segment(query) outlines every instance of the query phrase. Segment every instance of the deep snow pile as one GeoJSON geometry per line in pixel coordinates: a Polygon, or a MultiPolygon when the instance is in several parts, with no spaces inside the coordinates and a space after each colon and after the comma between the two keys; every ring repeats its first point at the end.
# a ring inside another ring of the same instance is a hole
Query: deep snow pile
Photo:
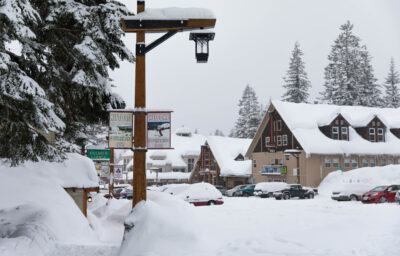
{"type": "Polygon", "coordinates": [[[400,184],[400,165],[389,165],[382,167],[366,167],[344,172],[339,170],[328,174],[321,183],[318,190],[321,195],[331,195],[332,192],[339,189],[343,187],[347,187],[351,184],[355,184],[355,187],[365,186],[369,186],[371,189],[377,186],[384,185],[400,184]]]}
{"type": "Polygon", "coordinates": [[[287,187],[288,185],[287,183],[283,182],[259,182],[261,183],[257,183],[254,189],[255,190],[260,190],[264,192],[273,192],[281,190],[287,187]]]}
{"type": "Polygon", "coordinates": [[[68,244],[98,244],[98,241],[87,220],[72,199],[61,186],[74,184],[83,186],[90,185],[96,175],[92,176],[90,164],[87,171],[78,174],[79,166],[85,168],[88,163],[84,157],[74,154],[68,154],[69,160],[63,163],[51,163],[43,162],[35,163],[29,162],[17,167],[0,166],[0,222],[0,255],[45,255],[53,250],[57,243],[68,244]],[[68,175],[67,171],[76,175],[68,175]]]}
{"type": "Polygon", "coordinates": [[[134,227],[126,236],[121,247],[120,256],[143,255],[190,255],[193,248],[198,248],[201,244],[199,238],[203,237],[201,233],[199,224],[196,220],[197,216],[193,206],[174,196],[160,192],[148,192],[148,200],[140,202],[132,211],[125,221],[125,223],[134,227]]]}

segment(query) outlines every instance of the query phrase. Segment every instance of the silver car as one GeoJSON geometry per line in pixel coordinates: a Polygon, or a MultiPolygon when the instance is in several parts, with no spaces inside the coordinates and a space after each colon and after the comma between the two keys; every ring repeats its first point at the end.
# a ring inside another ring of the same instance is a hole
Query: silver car
{"type": "Polygon", "coordinates": [[[243,185],[239,185],[231,189],[226,191],[225,194],[225,195],[229,197],[236,196],[241,196],[241,191],[239,190],[245,187],[250,184],[245,184],[243,185]]]}

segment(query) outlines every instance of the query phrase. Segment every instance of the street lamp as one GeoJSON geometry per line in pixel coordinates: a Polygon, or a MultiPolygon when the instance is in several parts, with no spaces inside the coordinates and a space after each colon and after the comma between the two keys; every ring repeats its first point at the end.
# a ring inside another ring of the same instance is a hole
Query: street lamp
{"type": "Polygon", "coordinates": [[[297,173],[297,183],[300,184],[301,184],[300,179],[300,158],[301,151],[297,149],[288,149],[284,151],[284,155],[287,156],[293,155],[296,159],[297,173]]]}
{"type": "Polygon", "coordinates": [[[134,175],[132,183],[133,189],[133,196],[132,205],[133,207],[139,202],[146,199],[146,166],[145,166],[147,147],[146,142],[146,117],[147,113],[146,108],[146,54],[178,32],[214,28],[216,22],[216,18],[209,10],[200,8],[175,8],[153,9],[145,10],[145,0],[137,0],[137,15],[125,17],[121,18],[121,24],[125,33],[136,33],[136,58],[135,81],[135,108],[134,131],[134,146],[132,150],[134,151],[134,175]],[[164,33],[163,35],[151,43],[146,46],[145,39],[145,33],[164,33]]]}
{"type": "Polygon", "coordinates": [[[213,40],[215,36],[215,33],[208,30],[203,30],[205,31],[201,31],[191,32],[190,35],[189,40],[191,40],[195,41],[195,53],[197,61],[197,63],[207,63],[209,54],[209,41],[213,40]]]}

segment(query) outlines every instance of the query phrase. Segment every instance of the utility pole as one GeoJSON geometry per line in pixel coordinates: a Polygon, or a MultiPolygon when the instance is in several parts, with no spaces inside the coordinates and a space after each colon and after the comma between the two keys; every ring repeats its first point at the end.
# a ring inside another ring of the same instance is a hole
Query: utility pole
{"type": "MultiPolygon", "coordinates": [[[[170,8],[164,9],[154,9],[152,13],[162,13],[162,15],[147,13],[143,16],[139,15],[145,11],[145,0],[137,0],[137,16],[121,18],[121,22],[123,29],[126,33],[136,33],[136,63],[135,78],[134,141],[134,145],[133,149],[134,154],[133,177],[132,183],[133,189],[133,194],[132,207],[142,200],[146,200],[146,154],[147,150],[146,139],[146,117],[147,113],[146,106],[146,72],[145,68],[146,60],[145,55],[150,51],[163,42],[177,33],[186,30],[198,30],[206,28],[214,28],[216,21],[215,17],[207,10],[191,9],[179,11],[183,8],[176,8],[171,12],[170,8]],[[166,33],[148,45],[145,44],[145,32],[162,33],[166,33]]],[[[190,40],[194,40],[197,44],[203,47],[196,47],[196,55],[197,61],[203,63],[207,61],[209,48],[207,43],[214,38],[215,33],[207,31],[203,31],[198,33],[191,33],[190,40]]]]}
{"type": "Polygon", "coordinates": [[[114,189],[114,150],[112,147],[110,150],[110,164],[109,168],[110,172],[109,185],[109,194],[111,198],[114,197],[114,193],[113,195],[114,189]]]}
{"type": "MultiPolygon", "coordinates": [[[[136,55],[135,85],[135,110],[143,109],[145,111],[135,111],[134,140],[134,154],[133,177],[132,181],[133,191],[133,198],[132,203],[133,207],[142,200],[146,200],[146,169],[145,165],[146,157],[146,114],[145,110],[146,106],[146,100],[145,61],[145,54],[140,51],[141,46],[145,44],[145,31],[137,32],[136,55]]],[[[145,11],[145,1],[137,1],[137,12],[138,14],[145,11]]]]}

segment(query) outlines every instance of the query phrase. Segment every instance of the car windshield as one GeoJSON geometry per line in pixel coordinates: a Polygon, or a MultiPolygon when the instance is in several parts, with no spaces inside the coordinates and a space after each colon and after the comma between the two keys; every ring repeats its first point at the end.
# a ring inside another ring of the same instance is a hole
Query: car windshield
{"type": "Polygon", "coordinates": [[[386,189],[386,186],[379,186],[375,188],[370,191],[376,192],[383,191],[386,189]]]}
{"type": "Polygon", "coordinates": [[[252,189],[256,186],[254,185],[249,185],[244,188],[246,189],[252,189]]]}

